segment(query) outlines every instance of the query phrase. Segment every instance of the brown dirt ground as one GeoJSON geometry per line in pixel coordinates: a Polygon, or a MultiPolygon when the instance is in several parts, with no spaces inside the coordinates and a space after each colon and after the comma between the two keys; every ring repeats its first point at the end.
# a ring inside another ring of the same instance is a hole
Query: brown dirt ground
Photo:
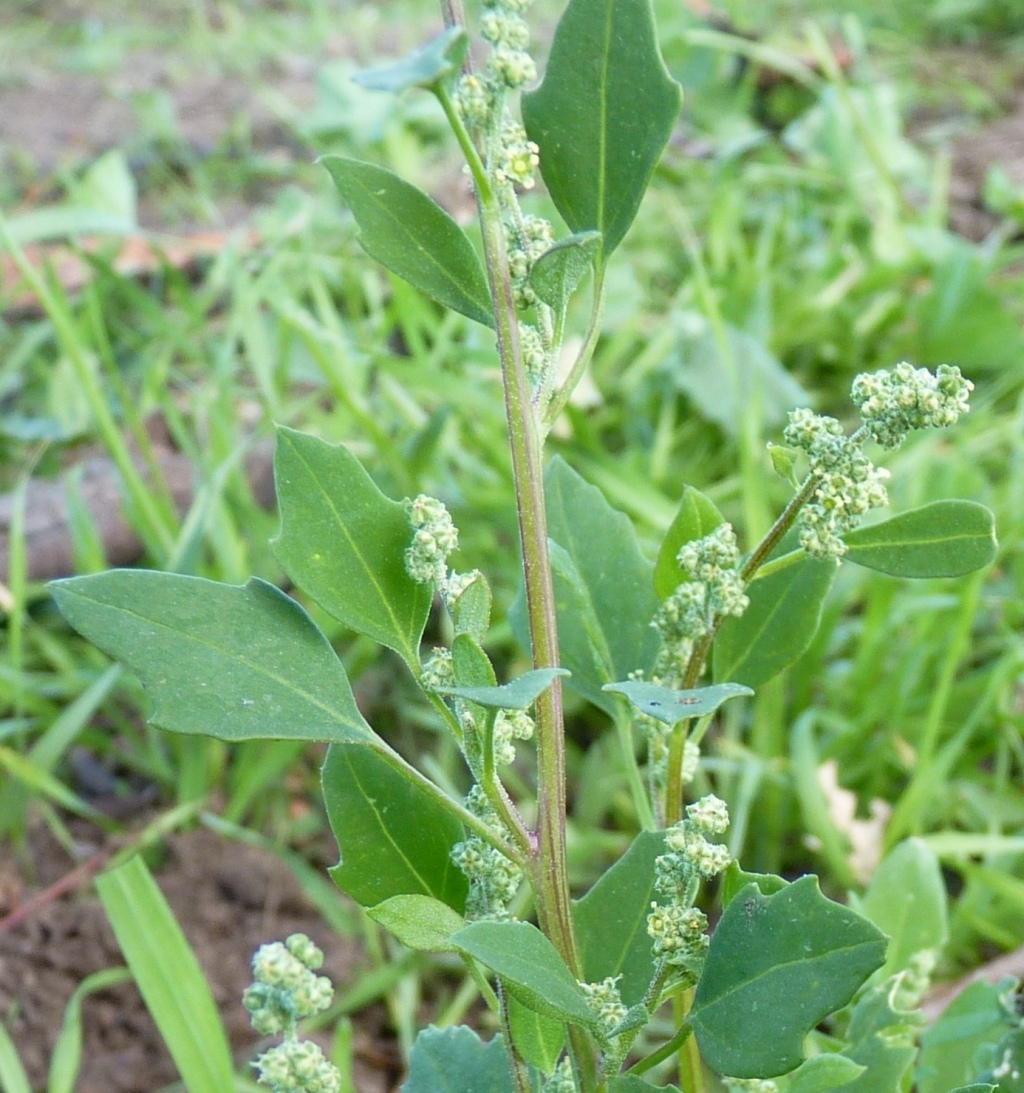
{"type": "MultiPolygon", "coordinates": [[[[251,847],[229,843],[209,831],[199,830],[172,836],[167,843],[167,859],[155,876],[203,967],[239,1064],[265,1045],[251,1029],[239,999],[251,980],[249,961],[258,945],[299,931],[308,934],[325,952],[324,972],[341,988],[360,965],[361,943],[332,933],[303,895],[289,869],[275,856],[251,847]]],[[[0,1017],[14,1040],[34,1088],[42,1088],[65,1007],[75,988],[89,974],[125,963],[99,901],[88,886],[38,908],[11,929],[0,931],[0,1017]]],[[[77,1093],[151,1093],[178,1079],[176,1068],[133,983],[89,995],[84,1002],[84,1052],[77,1093]]],[[[371,1008],[361,1016],[355,1039],[355,1080],[359,1093],[384,1093],[395,1084],[399,1056],[385,1030],[382,1010],[371,1008]]],[[[35,832],[30,850],[38,887],[52,883],[76,864],[43,833],[35,832]]],[[[32,894],[10,860],[0,864],[0,917],[13,911],[32,894]]]]}

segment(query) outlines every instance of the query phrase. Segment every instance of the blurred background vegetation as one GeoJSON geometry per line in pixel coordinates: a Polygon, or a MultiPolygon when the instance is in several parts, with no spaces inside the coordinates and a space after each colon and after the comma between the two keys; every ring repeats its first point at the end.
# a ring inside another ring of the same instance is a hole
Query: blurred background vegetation
{"type": "MultiPolygon", "coordinates": [[[[504,607],[516,593],[516,535],[498,375],[490,333],[437,308],[368,260],[316,156],[334,150],[384,163],[423,186],[463,222],[473,215],[469,188],[438,108],[427,96],[379,96],[350,83],[354,71],[411,49],[441,26],[431,0],[370,4],[329,0],[92,0],[5,0],[0,36],[0,202],[7,230],[0,298],[0,779],[2,854],[33,876],[32,830],[42,825],[75,862],[74,816],[91,818],[122,839],[157,817],[229,821],[231,836],[330,862],[317,792],[317,751],[286,743],[224,745],[151,731],[140,686],[70,632],[48,598],[43,578],[128,561],[240,583],[252,574],[283,581],[267,542],[277,526],[266,492],[267,438],[274,420],[350,444],[392,497],[431,492],[448,503],[462,532],[458,568],[483,568],[504,607]],[[70,563],[45,572],[46,534],[62,537],[70,563]],[[108,523],[120,500],[127,527],[114,553],[108,523]]],[[[788,496],[765,454],[794,404],[846,417],[852,376],[905,358],[919,365],[958,364],[977,384],[970,418],[947,435],[920,436],[888,461],[895,510],[950,496],[974,498],[995,510],[1001,550],[993,568],[965,581],[898,582],[851,566],[842,571],[812,650],[750,703],[732,705],[711,737],[701,780],[730,802],[732,848],[748,869],[819,873],[835,895],[868,877],[881,849],[912,833],[932,837],[956,900],[943,974],[954,975],[1024,941],[1024,649],[1024,442],[1024,6],[1014,0],[715,0],[714,5],[655,0],[665,60],[687,93],[682,117],[636,223],[610,270],[608,306],[590,382],[578,393],[550,445],[631,517],[652,555],[687,482],[708,492],[748,543],[756,540],[788,496]]],[[[572,865],[581,886],[597,875],[636,829],[615,746],[597,710],[571,709],[572,865]]],[[[465,777],[395,660],[311,609],[338,646],[370,721],[448,786],[465,777]]],[[[540,57],[562,5],[538,0],[532,11],[540,57]]],[[[523,656],[500,620],[488,642],[511,672],[523,656]]],[[[392,1013],[411,1027],[407,990],[390,982],[392,1013]]],[[[555,217],[540,193],[529,204],[555,217]]]]}

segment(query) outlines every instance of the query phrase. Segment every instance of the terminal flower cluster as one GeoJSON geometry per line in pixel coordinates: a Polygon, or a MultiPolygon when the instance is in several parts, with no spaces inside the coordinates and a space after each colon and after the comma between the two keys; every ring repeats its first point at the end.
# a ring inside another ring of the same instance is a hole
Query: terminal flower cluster
{"type": "Polygon", "coordinates": [[[711,842],[708,837],[722,834],[728,827],[728,812],[725,803],[714,795],[709,795],[687,807],[687,817],[669,829],[666,834],[667,853],[658,857],[655,863],[655,889],[664,901],[652,903],[647,922],[647,932],[652,939],[655,958],[692,975],[699,967],[708,944],[706,916],[693,905],[701,881],[715,876],[728,866],[732,858],[724,845],[711,842]]]}
{"type": "MultiPolygon", "coordinates": [[[[508,905],[516,895],[523,878],[522,870],[501,853],[478,836],[472,834],[451,848],[451,859],[470,881],[465,913],[467,919],[508,919],[508,905]]],[[[486,823],[497,833],[504,836],[507,831],[480,786],[474,784],[465,800],[467,809],[486,823]]]]}
{"type": "Polygon", "coordinates": [[[969,396],[974,386],[956,366],[940,365],[935,373],[901,362],[892,369],[857,375],[852,386],[851,397],[869,434],[884,448],[893,449],[900,446],[910,431],[916,429],[948,427],[956,423],[960,416],[969,411],[969,396]]]}
{"type": "Polygon", "coordinates": [[[341,1087],[341,1073],[325,1058],[317,1045],[297,1039],[296,1021],[315,1015],[328,1007],[333,997],[333,989],[329,979],[315,974],[323,963],[323,952],[304,934],[292,934],[284,943],[276,942],[261,946],[254,955],[252,963],[254,982],[244,991],[243,1004],[249,1012],[252,1026],[263,1035],[285,1034],[285,1041],[259,1056],[253,1065],[258,1071],[259,1082],[270,1087],[274,1093],[338,1093],[341,1087]]]}
{"type": "Polygon", "coordinates": [[[955,366],[941,365],[935,373],[903,362],[891,369],[857,375],[851,389],[851,398],[858,409],[863,425],[848,437],[837,419],[816,414],[806,408],[793,411],[783,435],[787,443],[806,452],[812,474],[817,480],[812,498],[801,509],[798,520],[801,546],[813,556],[840,558],[847,551],[842,535],[856,527],[864,513],[889,502],[883,482],[889,472],[874,466],[861,449],[869,437],[888,449],[898,448],[912,429],[950,427],[969,409],[968,401],[973,385],[955,366]]]}

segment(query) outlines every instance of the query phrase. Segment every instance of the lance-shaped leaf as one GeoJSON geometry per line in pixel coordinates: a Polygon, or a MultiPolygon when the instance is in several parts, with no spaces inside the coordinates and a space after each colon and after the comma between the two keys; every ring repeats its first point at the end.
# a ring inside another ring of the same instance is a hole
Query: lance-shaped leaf
{"type": "Polygon", "coordinates": [[[419,894],[434,897],[462,914],[468,890],[466,878],[450,859],[451,848],[465,837],[462,824],[415,783],[403,776],[375,749],[340,745],[330,748],[322,772],[322,786],[328,817],[341,853],[341,862],[330,870],[331,878],[355,901],[365,907],[375,906],[397,895],[419,894]]]}
{"type": "Polygon", "coordinates": [[[142,570],[114,570],[52,583],[51,590],[65,617],[82,635],[137,674],[153,699],[152,724],[175,732],[210,735],[228,741],[269,738],[369,743],[377,739],[357,708],[345,671],[330,645],[300,605],[272,585],[253,577],[245,586],[230,586],[190,576],[142,570]]]}
{"type": "Polygon", "coordinates": [[[654,582],[656,593],[661,601],[671,595],[684,578],[677,559],[677,555],[683,544],[705,538],[724,522],[722,515],[712,501],[697,489],[686,485],[680,505],[660,547],[654,570],[654,582]]]}
{"type": "Polygon", "coordinates": [[[810,645],[818,628],[825,599],[837,572],[834,560],[805,557],[767,576],[752,581],[746,589],[750,602],[742,617],[726,617],[715,640],[713,652],[713,672],[716,682],[734,681],[756,688],[800,657],[810,645]]]}
{"type": "Polygon", "coordinates": [[[767,897],[752,883],[728,905],[714,932],[689,1017],[703,1056],[719,1073],[734,1077],[775,1077],[795,1069],[803,1060],[803,1039],[825,1016],[847,1004],[860,985],[885,959],[886,939],[876,927],[854,912],[825,898],[819,891],[816,877],[805,877],[767,897]]]}
{"type": "MultiPolygon", "coordinates": [[[[651,578],[652,565],[642,554],[630,519],[610,506],[599,489],[587,483],[560,458],[553,459],[545,474],[549,534],[554,546],[551,552],[555,580],[561,660],[572,674],[566,685],[614,717],[617,700],[602,690],[603,684],[627,677],[633,670],[651,668],[660,640],[650,623],[658,607],[651,578]]],[[[511,614],[512,626],[524,648],[529,648],[522,590],[511,614]]]]}
{"type": "Polygon", "coordinates": [[[623,856],[602,875],[587,894],[574,904],[574,914],[585,980],[595,983],[609,977],[622,976],[619,986],[624,1003],[631,1007],[642,1000],[653,977],[655,967],[652,951],[652,941],[645,930],[654,895],[655,859],[665,851],[664,836],[661,832],[641,832],[623,856]]]}
{"type": "Polygon", "coordinates": [[[449,939],[455,933],[466,925],[462,916],[445,903],[432,897],[420,894],[410,894],[394,896],[367,909],[368,916],[392,933],[398,940],[413,950],[439,952],[458,952],[449,939]]]}
{"type": "Polygon", "coordinates": [[[605,685],[604,690],[622,694],[640,711],[671,727],[681,720],[705,716],[712,713],[731,698],[753,695],[753,691],[747,686],[730,683],[686,690],[679,690],[641,681],[624,681],[605,685]]]}
{"type": "Polygon", "coordinates": [[[502,1038],[498,1036],[489,1042],[482,1042],[472,1030],[464,1026],[441,1029],[430,1027],[420,1032],[410,1053],[408,1077],[401,1087],[402,1093],[514,1093],[508,1057],[502,1038]]]}
{"type": "Polygon", "coordinates": [[[477,921],[458,932],[451,939],[458,949],[490,969],[501,978],[511,993],[526,1006],[545,1016],[592,1027],[596,1020],[579,985],[554,946],[543,933],[530,923],[507,921],[477,921]]]}
{"type": "Polygon", "coordinates": [[[560,240],[537,259],[530,272],[529,284],[540,299],[559,314],[563,312],[570,298],[584,276],[592,266],[600,244],[601,236],[600,232],[583,232],[560,240]]]}
{"type": "Polygon", "coordinates": [[[543,691],[547,689],[556,677],[570,675],[566,669],[537,669],[526,673],[514,680],[502,685],[481,687],[441,687],[436,689],[442,694],[451,695],[471,701],[481,706],[495,709],[526,710],[543,691]]]}
{"type": "Polygon", "coordinates": [[[542,1015],[518,1002],[511,994],[508,999],[508,1012],[511,1038],[519,1055],[527,1062],[549,1076],[556,1067],[566,1040],[565,1026],[562,1021],[542,1015]]]}
{"type": "Polygon", "coordinates": [[[359,241],[370,256],[434,300],[482,324],[493,327],[490,295],[484,271],[470,240],[450,215],[426,194],[385,168],[343,156],[329,155],[321,159],[360,228],[359,241]]]}
{"type": "Polygon", "coordinates": [[[431,587],[415,583],[406,573],[403,556],[413,536],[404,506],[384,496],[349,449],[279,426],[275,459],[275,483],[281,515],[281,530],[273,545],[279,561],[290,578],[334,617],[356,630],[397,651],[409,664],[418,664],[419,644],[432,599],[431,587]]]}
{"type": "Polygon", "coordinates": [[[848,548],[845,560],[898,577],[910,578],[954,577],[967,574],[987,565],[994,559],[997,547],[993,513],[983,505],[965,500],[942,500],[931,503],[881,522],[846,534],[844,538],[848,548]]]}
{"type": "Polygon", "coordinates": [[[635,216],[655,166],[669,138],[681,105],[681,89],[670,77],[658,49],[651,0],[571,0],[556,30],[542,86],[522,98],[522,113],[529,136],[539,145],[542,176],[559,211],[573,232],[595,230],[602,233],[602,262],[618,246],[635,216]]]}
{"type": "Polygon", "coordinates": [[[462,27],[454,26],[444,31],[422,47],[394,64],[360,72],[353,77],[354,82],[367,89],[397,93],[415,87],[430,89],[454,76],[461,67],[468,48],[468,39],[462,27]]]}

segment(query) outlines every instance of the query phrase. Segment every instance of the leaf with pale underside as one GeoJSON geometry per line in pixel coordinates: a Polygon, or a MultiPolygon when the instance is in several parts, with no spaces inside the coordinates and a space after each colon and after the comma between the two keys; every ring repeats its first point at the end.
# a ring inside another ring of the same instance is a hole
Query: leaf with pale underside
{"type": "Polygon", "coordinates": [[[651,0],[572,0],[558,24],[542,85],[522,98],[522,114],[529,136],[539,145],[541,172],[555,205],[573,232],[598,231],[603,234],[600,261],[604,261],[619,244],[635,216],[655,166],[669,138],[680,109],[681,89],[668,73],[658,47],[651,0]]]}
{"type": "Polygon", "coordinates": [[[396,94],[407,89],[417,87],[429,90],[454,77],[462,64],[468,48],[468,39],[462,27],[450,27],[419,49],[393,64],[358,73],[353,78],[354,82],[367,89],[391,92],[396,94]]]}
{"type": "Polygon", "coordinates": [[[525,710],[549,687],[556,677],[570,675],[566,669],[535,669],[508,683],[494,686],[464,687],[438,687],[438,693],[450,695],[474,702],[478,705],[494,709],[525,710]]]}
{"type": "Polygon", "coordinates": [[[483,269],[471,242],[453,218],[425,193],[385,168],[339,155],[327,155],[321,159],[359,226],[359,242],[370,256],[434,300],[486,326],[494,326],[490,294],[483,269]]]}
{"type": "Polygon", "coordinates": [[[370,743],[377,739],[357,708],[345,671],[329,643],[299,604],[275,587],[254,577],[244,586],[227,585],[195,577],[143,570],[115,570],[55,582],[49,587],[66,618],[85,637],[139,675],[154,703],[151,723],[171,731],[212,736],[230,741],[270,738],[370,743]]]}
{"type": "Polygon", "coordinates": [[[634,707],[649,716],[671,727],[681,720],[705,716],[712,713],[731,698],[754,695],[750,688],[739,684],[728,683],[686,690],[678,690],[642,681],[624,681],[605,685],[603,690],[623,694],[634,707]]]}
{"type": "Polygon", "coordinates": [[[274,465],[277,496],[281,514],[281,531],[272,546],[288,577],[330,614],[352,628],[397,651],[409,664],[419,665],[419,644],[432,599],[431,587],[415,583],[405,570],[404,555],[413,535],[404,506],[383,496],[356,457],[343,445],[334,446],[312,436],[279,426],[274,465]]]}
{"type": "Polygon", "coordinates": [[[601,236],[599,232],[584,232],[559,240],[537,259],[530,272],[529,284],[540,300],[560,314],[564,311],[570,298],[582,279],[592,266],[600,244],[601,236]]]}

